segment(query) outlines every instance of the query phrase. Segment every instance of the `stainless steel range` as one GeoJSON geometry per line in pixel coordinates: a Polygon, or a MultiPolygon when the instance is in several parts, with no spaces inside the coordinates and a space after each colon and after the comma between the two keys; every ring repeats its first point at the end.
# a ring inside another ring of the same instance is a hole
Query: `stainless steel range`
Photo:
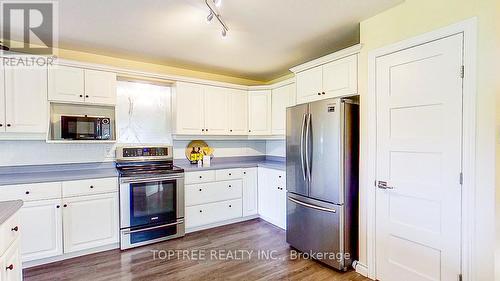
{"type": "Polygon", "coordinates": [[[184,211],[184,170],[173,165],[173,150],[171,146],[122,146],[117,148],[116,153],[117,162],[116,166],[119,172],[120,192],[120,227],[121,231],[120,244],[121,249],[126,249],[175,238],[185,236],[184,211]]]}

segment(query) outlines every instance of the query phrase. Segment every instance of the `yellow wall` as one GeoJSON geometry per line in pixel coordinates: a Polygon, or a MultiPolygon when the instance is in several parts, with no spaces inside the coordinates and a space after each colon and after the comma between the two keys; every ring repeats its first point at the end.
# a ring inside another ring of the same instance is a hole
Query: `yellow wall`
{"type": "Polygon", "coordinates": [[[58,57],[64,59],[73,60],[83,62],[107,65],[111,66],[139,71],[152,72],[159,74],[182,76],[204,79],[250,86],[251,85],[260,85],[267,84],[263,81],[260,81],[242,78],[211,73],[164,65],[149,63],[133,60],[113,57],[93,54],[89,53],[64,49],[58,49],[58,57]]]}
{"type": "MultiPolygon", "coordinates": [[[[476,165],[478,198],[476,202],[479,211],[475,236],[479,238],[475,244],[477,254],[474,263],[478,273],[473,280],[493,280],[494,215],[494,181],[495,171],[494,166],[495,136],[494,132],[495,120],[495,95],[499,89],[497,83],[499,72],[495,72],[496,63],[493,59],[493,54],[500,46],[496,41],[500,34],[496,27],[495,16],[500,17],[498,10],[498,0],[407,0],[401,4],[364,21],[360,25],[360,41],[364,45],[360,55],[359,70],[359,89],[361,96],[362,114],[366,112],[362,98],[367,95],[368,78],[368,53],[372,50],[406,39],[476,16],[478,17],[477,111],[477,150],[476,165]]],[[[360,261],[366,264],[366,240],[364,224],[366,217],[366,212],[361,214],[361,233],[360,261]]],[[[362,118],[362,135],[366,135],[366,119],[362,118]]],[[[362,158],[366,151],[366,142],[362,142],[362,158]]]]}

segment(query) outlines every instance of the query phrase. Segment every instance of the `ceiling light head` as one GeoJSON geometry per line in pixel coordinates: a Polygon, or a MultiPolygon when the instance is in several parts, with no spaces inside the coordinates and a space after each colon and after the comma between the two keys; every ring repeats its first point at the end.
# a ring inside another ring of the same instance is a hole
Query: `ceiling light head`
{"type": "Polygon", "coordinates": [[[207,22],[211,22],[211,20],[212,20],[214,16],[213,12],[209,12],[211,13],[207,16],[207,22]]]}
{"type": "Polygon", "coordinates": [[[222,28],[222,32],[221,33],[223,38],[225,38],[227,36],[227,32],[226,29],[222,28]]]}
{"type": "Polygon", "coordinates": [[[214,3],[216,7],[220,7],[222,3],[222,0],[213,0],[214,3]]]}

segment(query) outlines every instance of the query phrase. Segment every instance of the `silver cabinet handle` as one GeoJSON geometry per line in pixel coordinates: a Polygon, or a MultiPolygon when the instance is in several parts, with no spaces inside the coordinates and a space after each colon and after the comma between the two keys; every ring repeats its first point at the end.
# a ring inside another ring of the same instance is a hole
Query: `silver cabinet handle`
{"type": "Polygon", "coordinates": [[[336,213],[336,211],[335,209],[331,209],[318,206],[317,206],[300,201],[290,197],[288,197],[289,200],[297,204],[314,209],[328,212],[335,213],[336,213]]]}
{"type": "Polygon", "coordinates": [[[301,132],[300,149],[301,163],[302,172],[304,181],[306,180],[306,173],[304,163],[304,130],[306,117],[306,113],[303,114],[301,132]]]}
{"type": "Polygon", "coordinates": [[[378,181],[377,186],[379,189],[390,190],[394,189],[396,187],[388,186],[388,183],[384,181],[378,181]]]}

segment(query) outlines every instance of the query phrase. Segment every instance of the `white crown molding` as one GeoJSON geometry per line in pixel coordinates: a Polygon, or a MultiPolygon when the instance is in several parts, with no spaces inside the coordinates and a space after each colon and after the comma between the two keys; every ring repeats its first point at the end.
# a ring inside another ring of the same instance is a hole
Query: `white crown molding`
{"type": "Polygon", "coordinates": [[[316,59],[297,66],[290,68],[290,69],[293,73],[297,73],[317,66],[322,65],[335,60],[355,54],[359,53],[362,47],[362,44],[358,44],[341,50],[331,54],[326,55],[322,57],[316,59]]]}

